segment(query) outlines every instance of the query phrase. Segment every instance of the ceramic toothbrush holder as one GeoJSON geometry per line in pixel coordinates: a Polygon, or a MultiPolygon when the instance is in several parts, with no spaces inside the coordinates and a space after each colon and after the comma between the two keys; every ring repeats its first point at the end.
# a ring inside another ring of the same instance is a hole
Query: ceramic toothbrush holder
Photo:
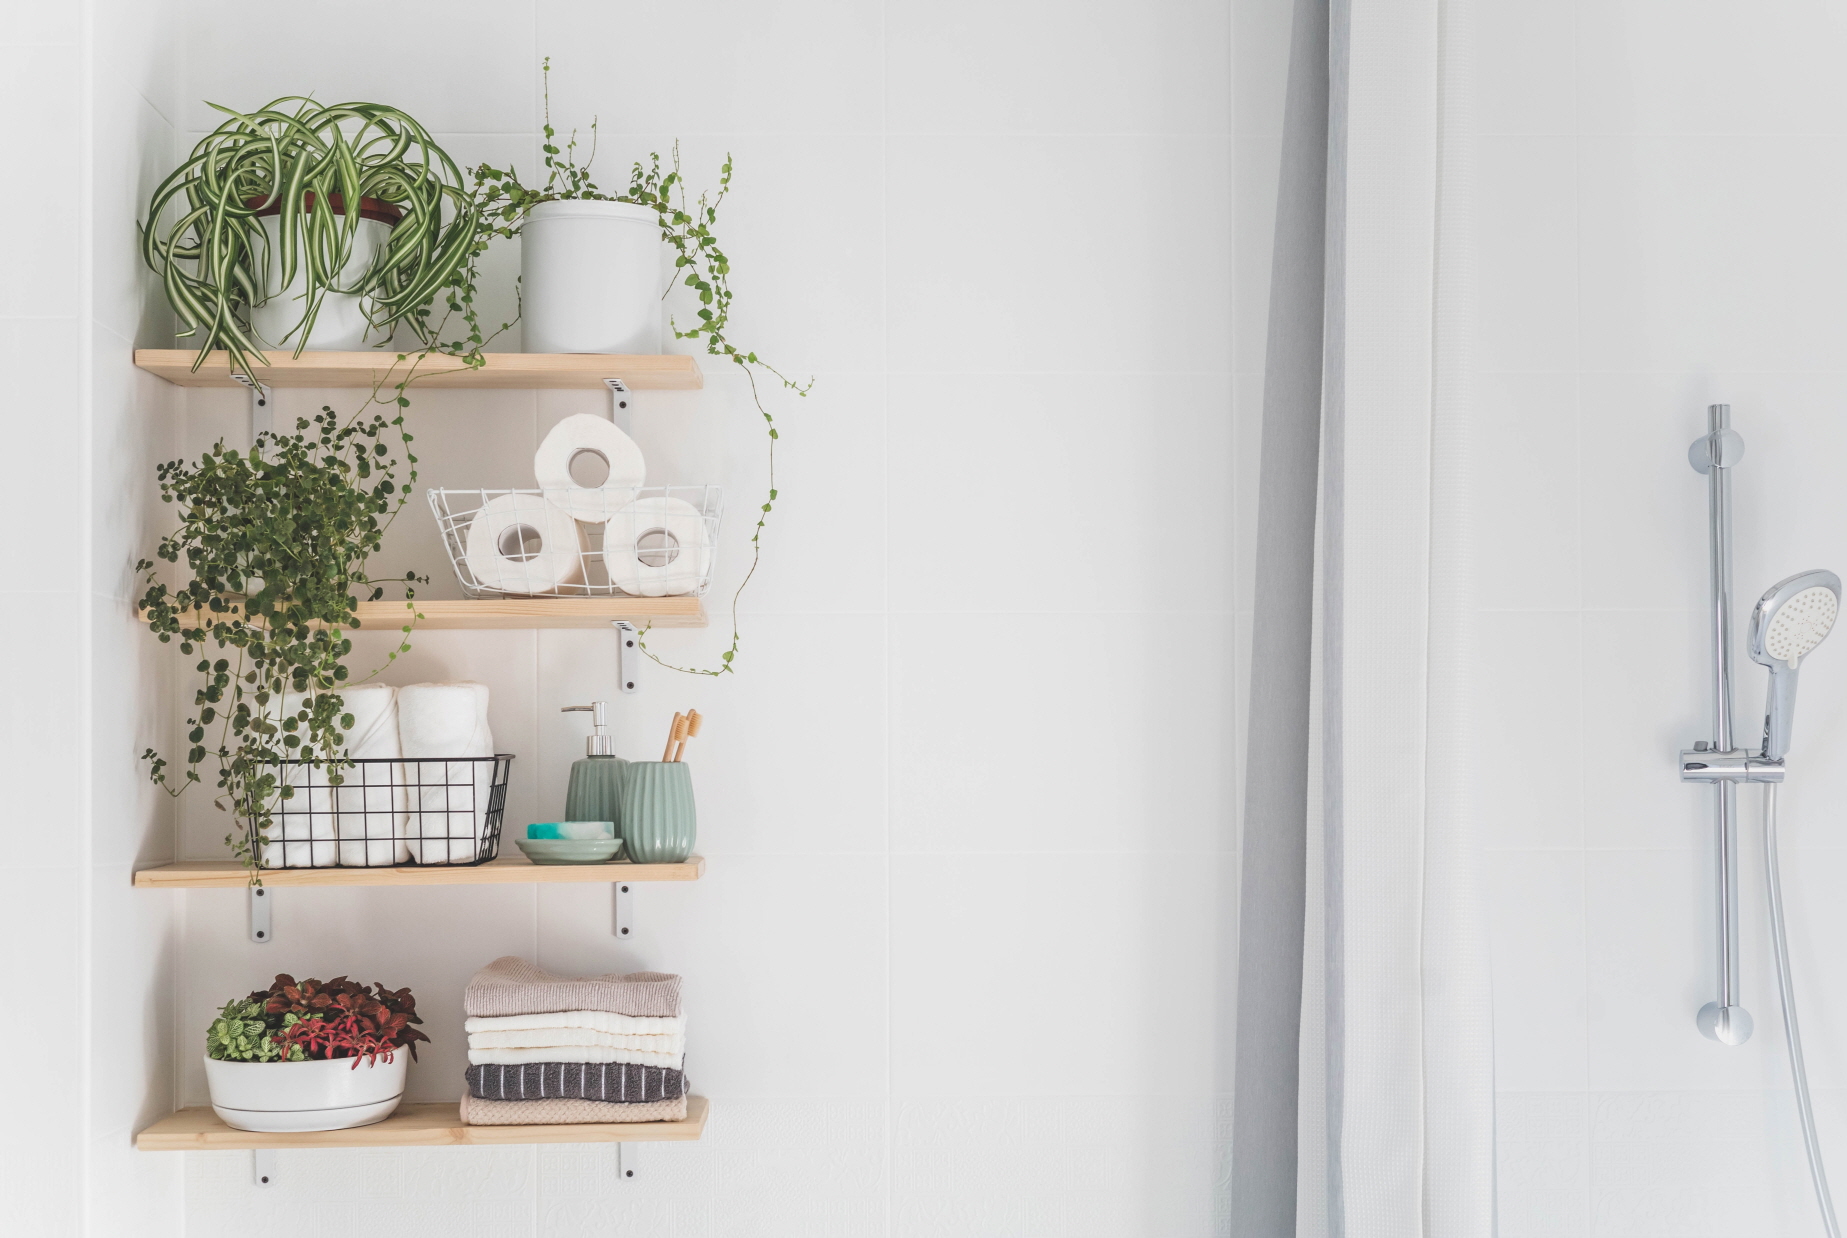
{"type": "Polygon", "coordinates": [[[696,818],[689,763],[681,762],[630,762],[626,767],[622,790],[621,831],[625,841],[628,858],[637,863],[677,863],[686,860],[692,853],[696,838],[696,818]]]}

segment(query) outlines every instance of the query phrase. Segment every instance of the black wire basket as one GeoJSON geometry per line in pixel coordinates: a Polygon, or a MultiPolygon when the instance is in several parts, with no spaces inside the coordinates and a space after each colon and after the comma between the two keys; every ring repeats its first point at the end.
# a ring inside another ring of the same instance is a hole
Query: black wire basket
{"type": "Polygon", "coordinates": [[[497,857],[512,755],[470,758],[362,758],[327,766],[304,760],[280,762],[282,781],[293,793],[276,799],[267,836],[256,848],[262,869],[481,865],[497,857]]]}

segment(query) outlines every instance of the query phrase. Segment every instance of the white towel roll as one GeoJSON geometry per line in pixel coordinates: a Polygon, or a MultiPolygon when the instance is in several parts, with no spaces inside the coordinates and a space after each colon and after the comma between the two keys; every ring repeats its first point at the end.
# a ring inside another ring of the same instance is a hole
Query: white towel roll
{"type": "Polygon", "coordinates": [[[513,493],[491,499],[476,514],[465,535],[464,555],[470,572],[480,586],[510,594],[541,594],[582,581],[582,540],[577,524],[568,513],[537,495],[513,493]]]}
{"type": "MultiPolygon", "coordinates": [[[[357,765],[341,772],[346,782],[334,791],[338,828],[340,864],[352,866],[384,866],[408,861],[409,851],[403,837],[407,803],[401,768],[396,765],[357,765]]],[[[355,760],[397,759],[402,755],[396,701],[397,688],[382,684],[364,684],[340,690],[345,712],[354,718],[354,726],[341,737],[346,755],[355,760]]]]}
{"type": "MultiPolygon", "coordinates": [[[[289,762],[279,769],[279,786],[291,787],[292,795],[272,801],[272,821],[262,855],[262,865],[269,868],[330,867],[337,862],[337,824],[333,794],[325,769],[289,762]]],[[[283,695],[269,719],[279,725],[310,707],[310,695],[290,692],[283,695]]],[[[305,728],[289,732],[306,738],[305,728]]]]}
{"type": "Polygon", "coordinates": [[[638,500],[624,508],[607,526],[604,539],[604,560],[611,584],[632,595],[653,597],[692,594],[707,582],[712,567],[713,547],[709,523],[695,506],[677,498],[656,497],[638,500]]]}
{"type": "Polygon", "coordinates": [[[589,414],[578,414],[563,419],[546,435],[534,457],[534,473],[547,501],[576,520],[594,524],[606,521],[632,500],[645,478],[645,463],[636,442],[608,419],[589,414]],[[571,475],[571,462],[584,452],[599,456],[608,466],[608,476],[600,486],[580,486],[571,475]]]}
{"type": "Polygon", "coordinates": [[[489,805],[494,767],[491,761],[448,761],[431,758],[493,757],[495,748],[488,722],[489,688],[477,682],[411,684],[398,690],[397,699],[400,741],[408,782],[421,785],[411,793],[406,839],[410,859],[420,863],[469,863],[476,859],[489,805]]]}

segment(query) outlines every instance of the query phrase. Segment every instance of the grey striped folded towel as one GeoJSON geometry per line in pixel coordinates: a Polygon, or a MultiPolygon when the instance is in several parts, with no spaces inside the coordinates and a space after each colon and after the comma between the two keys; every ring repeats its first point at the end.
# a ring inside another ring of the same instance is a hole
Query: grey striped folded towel
{"type": "Polygon", "coordinates": [[[571,1062],[530,1063],[515,1065],[474,1065],[467,1068],[466,1079],[471,1097],[507,1101],[570,1098],[613,1103],[641,1103],[682,1098],[689,1094],[683,1070],[621,1063],[571,1062]]]}

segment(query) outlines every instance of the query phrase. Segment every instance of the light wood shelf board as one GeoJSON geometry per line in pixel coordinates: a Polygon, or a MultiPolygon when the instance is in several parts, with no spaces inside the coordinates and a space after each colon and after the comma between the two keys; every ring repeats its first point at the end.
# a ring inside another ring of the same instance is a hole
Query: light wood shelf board
{"type": "MultiPolygon", "coordinates": [[[[704,628],[709,622],[701,599],[693,596],[668,597],[516,598],[449,600],[417,600],[415,611],[423,617],[414,622],[415,630],[607,629],[614,620],[626,620],[644,628],[704,628]]],[[[401,631],[411,613],[401,601],[357,602],[361,630],[401,631]]],[[[187,611],[187,621],[210,622],[211,616],[187,611]]]]}
{"type": "MultiPolygon", "coordinates": [[[[620,378],[631,390],[695,390],[703,388],[703,377],[695,357],[682,355],[487,353],[482,369],[471,369],[448,357],[433,357],[421,363],[413,390],[445,389],[540,390],[584,389],[603,390],[605,378],[620,378]]],[[[284,350],[267,353],[269,364],[255,366],[251,376],[264,385],[279,388],[370,387],[391,375],[397,353],[377,349],[355,352],[305,352],[297,359],[284,350]]],[[[180,387],[236,388],[226,351],[215,351],[196,372],[192,368],[197,352],[190,350],[137,349],[134,364],[180,387]]],[[[399,365],[391,381],[398,381],[410,365],[399,365]]]]}
{"type": "Polygon", "coordinates": [[[491,1145],[620,1142],[681,1142],[701,1139],[709,1108],[706,1097],[688,1097],[688,1116],[685,1120],[660,1122],[511,1126],[468,1126],[460,1122],[458,1103],[407,1103],[382,1122],[346,1130],[284,1134],[240,1131],[228,1126],[208,1107],[183,1108],[143,1130],[136,1137],[137,1148],[148,1151],[198,1151],[254,1149],[491,1145]]]}
{"type": "MultiPolygon", "coordinates": [[[[679,864],[642,864],[627,862],[578,865],[536,865],[517,852],[478,866],[345,867],[321,869],[264,869],[263,882],[266,887],[400,886],[678,882],[698,880],[704,873],[705,859],[696,855],[679,864]]],[[[248,884],[247,871],[239,861],[186,860],[136,871],[133,885],[143,888],[243,888],[248,884]]]]}

